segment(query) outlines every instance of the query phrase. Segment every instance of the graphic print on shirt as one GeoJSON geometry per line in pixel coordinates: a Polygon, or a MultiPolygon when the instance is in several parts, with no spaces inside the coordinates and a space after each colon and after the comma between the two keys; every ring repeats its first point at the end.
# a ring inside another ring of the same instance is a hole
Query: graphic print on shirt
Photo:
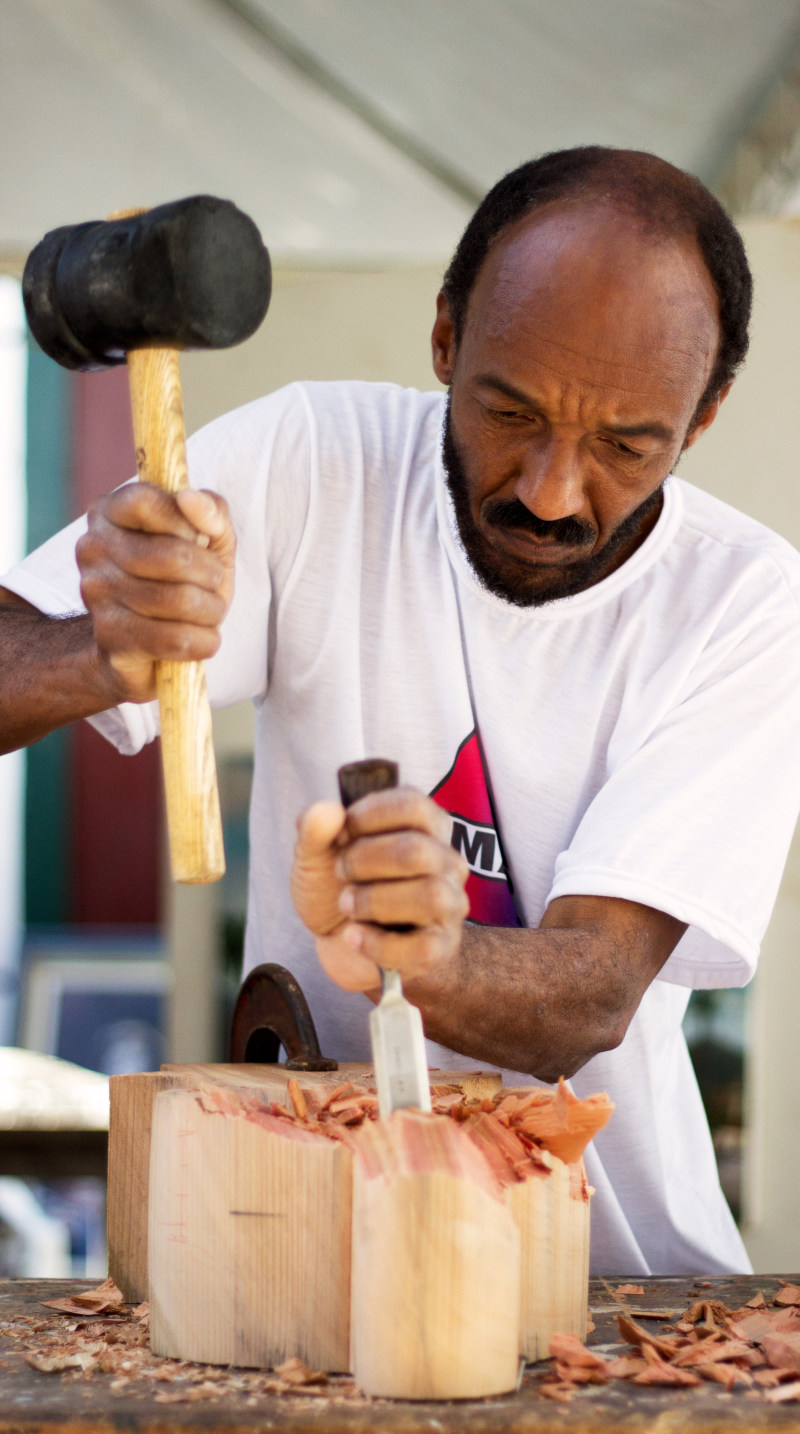
{"type": "Polygon", "coordinates": [[[453,817],[452,846],[463,854],[470,868],[465,888],[470,904],[469,919],[482,924],[501,926],[518,926],[519,922],[514,905],[509,878],[492,809],[477,733],[474,729],[460,746],[451,770],[430,793],[431,798],[453,817]]]}

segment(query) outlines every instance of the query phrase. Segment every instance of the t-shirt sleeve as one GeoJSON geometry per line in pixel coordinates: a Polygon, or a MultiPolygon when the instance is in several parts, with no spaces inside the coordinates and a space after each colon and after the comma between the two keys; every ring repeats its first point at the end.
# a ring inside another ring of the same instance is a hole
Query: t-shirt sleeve
{"type": "Polygon", "coordinates": [[[558,856],[548,901],[571,893],[623,898],[662,910],[687,923],[689,928],[661,972],[661,979],[692,987],[707,988],[744,985],[754,972],[761,940],[776,897],[800,803],[800,633],[796,598],[783,587],[781,597],[752,612],[740,639],[712,660],[638,748],[611,765],[605,782],[586,811],[569,846],[558,856]]]}
{"type": "MultiPolygon", "coordinates": [[[[234,597],[222,627],[221,649],[205,664],[211,707],[222,707],[241,700],[263,698],[268,688],[273,597],[287,583],[302,539],[309,502],[310,432],[307,403],[300,385],[293,385],[214,421],[187,442],[189,485],[214,490],[227,500],[237,538],[234,597]]],[[[49,615],[60,616],[84,612],[74,546],[87,524],[84,516],[54,536],[3,577],[0,583],[49,615]]],[[[158,703],[123,704],[88,720],[123,752],[134,753],[159,733],[158,703]]]]}

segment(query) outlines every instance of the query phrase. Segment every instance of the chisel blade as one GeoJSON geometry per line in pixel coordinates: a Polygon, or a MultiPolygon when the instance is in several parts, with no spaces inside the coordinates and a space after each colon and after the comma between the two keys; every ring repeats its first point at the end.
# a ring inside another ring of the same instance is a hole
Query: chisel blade
{"type": "Polygon", "coordinates": [[[387,1118],[394,1110],[410,1108],[431,1112],[430,1089],[422,1022],[420,1011],[404,997],[400,975],[397,971],[387,969],[382,972],[383,993],[380,1002],[370,1014],[369,1024],[380,1117],[387,1118]]]}
{"type": "MultiPolygon", "coordinates": [[[[380,1114],[382,1120],[398,1109],[413,1108],[431,1112],[430,1086],[421,1014],[404,996],[400,974],[397,970],[382,969],[382,998],[370,1015],[370,1034],[380,1114]]],[[[342,801],[346,808],[365,794],[394,787],[398,781],[398,764],[381,759],[370,759],[349,764],[339,769],[338,780],[342,801]]]]}

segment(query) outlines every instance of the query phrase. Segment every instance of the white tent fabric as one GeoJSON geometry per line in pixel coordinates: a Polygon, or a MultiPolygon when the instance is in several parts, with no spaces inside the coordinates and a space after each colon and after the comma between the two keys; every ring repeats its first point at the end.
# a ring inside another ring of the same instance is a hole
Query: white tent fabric
{"type": "Polygon", "coordinates": [[[651,150],[710,181],[730,145],[800,39],[800,5],[787,0],[611,0],[401,0],[401,4],[357,0],[223,0],[233,10],[267,17],[418,139],[438,151],[484,191],[506,170],[538,153],[568,145],[598,143],[651,150]]]}
{"type": "Polygon", "coordinates": [[[230,198],[253,215],[275,256],[352,260],[429,260],[447,252],[470,209],[313,84],[255,45],[237,18],[208,0],[0,0],[0,124],[6,139],[0,160],[0,248],[24,253],[50,227],[105,215],[117,208],[160,203],[189,193],[208,192],[230,198]]]}
{"type": "Polygon", "coordinates": [[[800,38],[800,0],[558,0],[311,0],[39,0],[0,0],[0,256],[22,256],[47,228],[204,190],[230,197],[253,214],[278,260],[330,264],[419,263],[443,258],[451,249],[473,202],[503,171],[534,153],[573,143],[600,142],[651,149],[713,181],[795,56],[800,38]]]}

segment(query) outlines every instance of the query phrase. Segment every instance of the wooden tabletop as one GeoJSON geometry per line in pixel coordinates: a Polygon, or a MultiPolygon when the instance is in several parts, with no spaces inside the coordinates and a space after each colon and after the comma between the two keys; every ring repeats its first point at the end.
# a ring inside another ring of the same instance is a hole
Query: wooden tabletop
{"type": "MultiPolygon", "coordinates": [[[[343,1395],[344,1384],[328,1386],[334,1398],[304,1393],[275,1395],[234,1392],[190,1403],[158,1402],[154,1380],[134,1379],[124,1388],[113,1390],[114,1375],[96,1372],[40,1373],[25,1363],[21,1340],[7,1337],[25,1327],[24,1321],[48,1316],[40,1302],[90,1285],[82,1281],[1,1280],[0,1285],[0,1434],[161,1434],[171,1430],[186,1434],[249,1434],[266,1429],[286,1434],[366,1434],[384,1430],[399,1434],[445,1431],[457,1434],[545,1434],[562,1429],[575,1434],[607,1434],[613,1431],[688,1434],[719,1434],[762,1429],[800,1430],[800,1404],[775,1405],[709,1384],[681,1391],[637,1386],[622,1382],[580,1388],[569,1405],[555,1405],[537,1391],[537,1366],[528,1367],[518,1393],[482,1401],[413,1404],[343,1395]]],[[[692,1300],[718,1298],[730,1307],[739,1307],[761,1290],[769,1302],[778,1289],[778,1277],[723,1277],[700,1283],[683,1278],[637,1279],[645,1295],[626,1299],[627,1308],[679,1312],[692,1300]]],[[[590,1302],[595,1328],[588,1343],[597,1346],[620,1344],[614,1316],[622,1306],[613,1296],[620,1279],[590,1282],[590,1302]]],[[[798,1275],[782,1277],[798,1283],[798,1275]]]]}

